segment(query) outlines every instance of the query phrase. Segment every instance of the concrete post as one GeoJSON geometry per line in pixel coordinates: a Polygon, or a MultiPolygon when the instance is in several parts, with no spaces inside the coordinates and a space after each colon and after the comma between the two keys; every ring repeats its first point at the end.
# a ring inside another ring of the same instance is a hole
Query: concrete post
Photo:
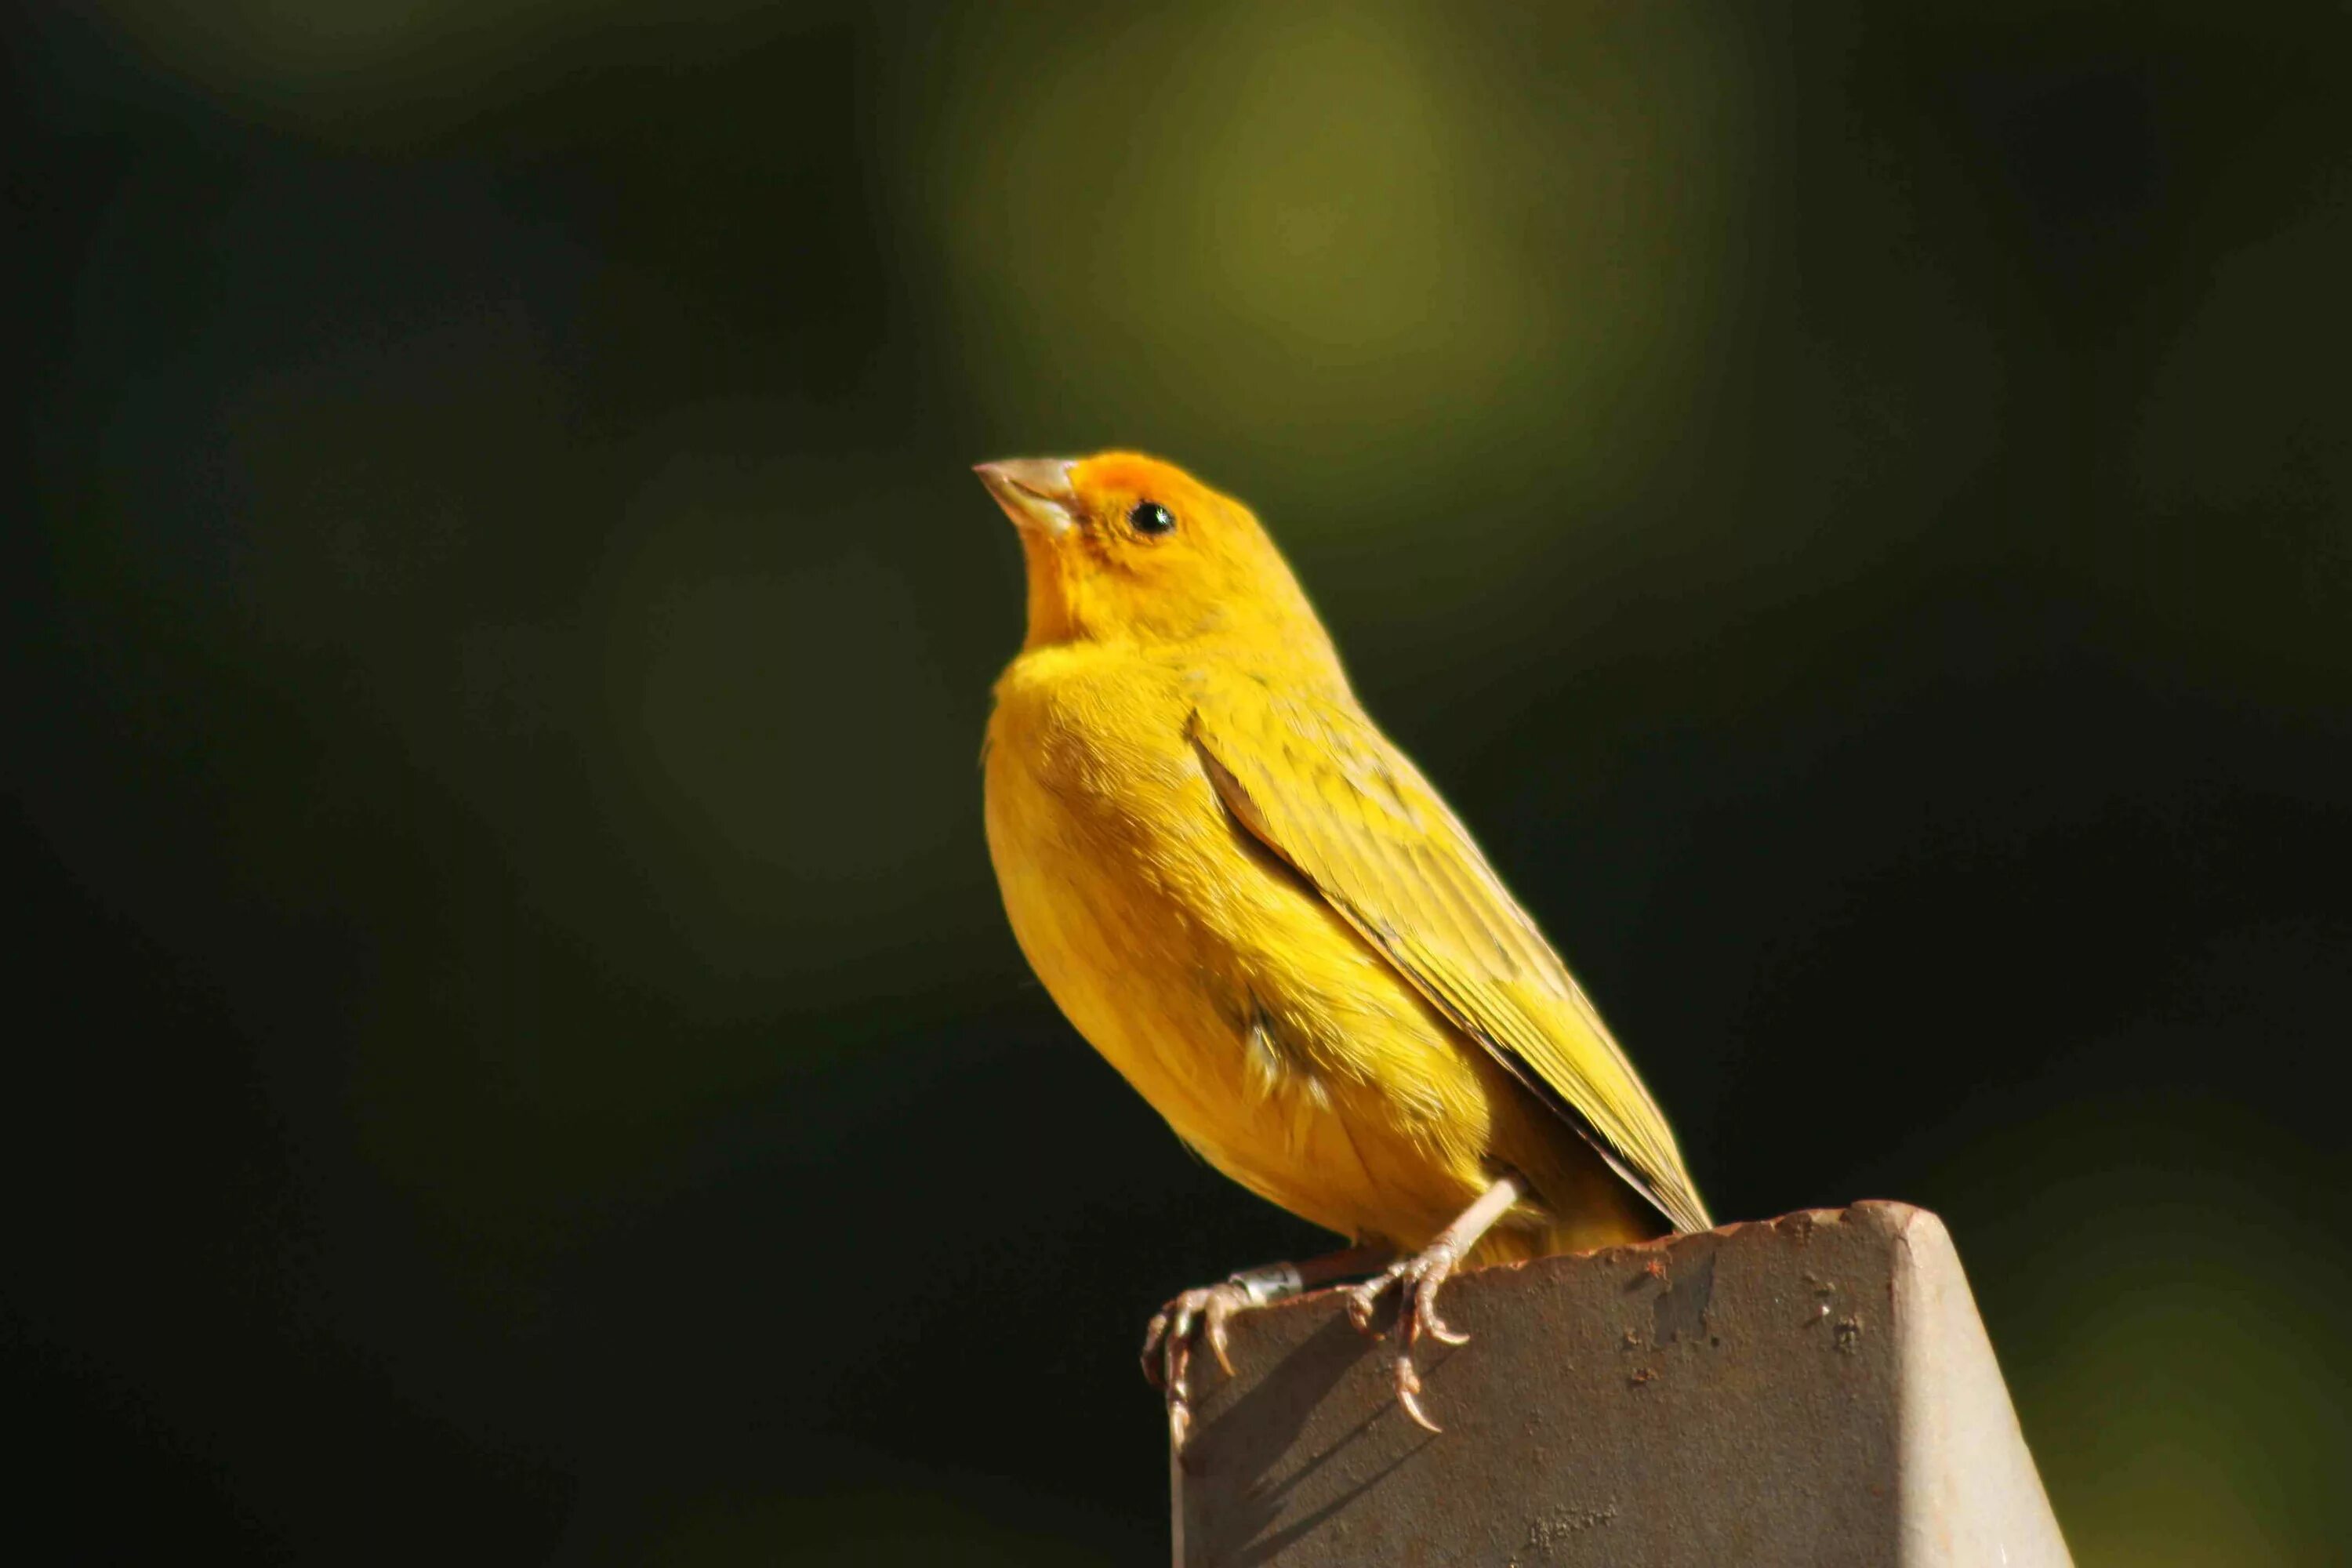
{"type": "Polygon", "coordinates": [[[1423,1405],[1446,1432],[1426,1434],[1393,1407],[1387,1344],[1363,1341],[1328,1291],[1244,1315],[1234,1322],[1231,1382],[1205,1357],[1196,1433],[1172,1475],[1179,1566],[1637,1565],[1641,1568],[2065,1568],[2069,1562],[1946,1228],[1931,1213],[1878,1201],[1602,1252],[1466,1273],[1445,1286],[1444,1315],[1475,1338],[1460,1350],[1423,1342],[1423,1405]]]}

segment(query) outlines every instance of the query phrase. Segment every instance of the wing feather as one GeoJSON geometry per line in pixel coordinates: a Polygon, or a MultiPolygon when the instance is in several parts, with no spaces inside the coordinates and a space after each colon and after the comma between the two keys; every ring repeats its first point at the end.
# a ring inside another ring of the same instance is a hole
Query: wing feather
{"type": "Polygon", "coordinates": [[[1192,740],[1221,799],[1244,828],[1296,869],[1450,1020],[1570,1121],[1631,1185],[1683,1230],[1706,1229],[1710,1223],[1662,1113],[1584,993],[1496,875],[1466,831],[1412,763],[1345,697],[1283,694],[1255,681],[1203,672],[1195,681],[1192,740]]]}

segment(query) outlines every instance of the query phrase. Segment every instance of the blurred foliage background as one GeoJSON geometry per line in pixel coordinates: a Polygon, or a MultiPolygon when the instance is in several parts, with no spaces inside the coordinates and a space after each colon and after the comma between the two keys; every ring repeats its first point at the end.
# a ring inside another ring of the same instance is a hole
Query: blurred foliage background
{"type": "Polygon", "coordinates": [[[1162,1295],[1318,1239],[1197,1165],[1055,1015],[1005,932],[982,848],[975,760],[990,681],[1019,637],[1017,552],[969,462],[1123,443],[1164,452],[1259,506],[1316,592],[1373,709],[1444,785],[1630,1041],[1727,1217],[1885,1194],[1950,1220],[2060,1514],[2084,1564],[2323,1563],[2352,1535],[2352,1393],[2340,1068],[2352,1002],[2352,21],[2339,5],[1928,4],[972,7],[100,0],[15,12],[9,47],[10,359],[30,405],[6,563],[12,1011],[4,1313],[10,1425],[37,1438],[11,1522],[102,1558],[662,1563],[1158,1561],[1164,1531],[1160,1421],[1130,1356],[1162,1295]]]}

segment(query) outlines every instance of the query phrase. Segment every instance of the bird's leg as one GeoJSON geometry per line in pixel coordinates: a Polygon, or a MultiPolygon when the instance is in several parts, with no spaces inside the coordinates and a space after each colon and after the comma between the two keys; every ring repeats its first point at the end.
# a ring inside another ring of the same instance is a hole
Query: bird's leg
{"type": "Polygon", "coordinates": [[[1171,1446],[1181,1451],[1191,1423],[1189,1377],[1196,1327],[1226,1375],[1234,1374],[1229,1354],[1228,1324],[1234,1312],[1279,1301],[1321,1285],[1382,1268],[1395,1254],[1385,1245],[1350,1248],[1296,1263],[1277,1263],[1239,1271],[1223,1282],[1184,1291],[1168,1302],[1150,1321],[1140,1356],[1147,1379],[1166,1393],[1171,1446]]]}
{"type": "Polygon", "coordinates": [[[1397,1259],[1379,1275],[1346,1291],[1347,1311],[1359,1331],[1375,1338],[1381,1337],[1372,1327],[1372,1313],[1380,1296],[1392,1285],[1399,1289],[1399,1345],[1392,1373],[1398,1403],[1415,1423],[1433,1433],[1443,1430],[1424,1414],[1417,1399],[1423,1386],[1412,1361],[1412,1347],[1423,1331],[1442,1342],[1457,1345],[1467,1342],[1468,1336],[1451,1330],[1436,1313],[1436,1292],[1467,1252],[1528,1190],[1518,1177],[1507,1173],[1497,1180],[1423,1250],[1397,1259]]]}

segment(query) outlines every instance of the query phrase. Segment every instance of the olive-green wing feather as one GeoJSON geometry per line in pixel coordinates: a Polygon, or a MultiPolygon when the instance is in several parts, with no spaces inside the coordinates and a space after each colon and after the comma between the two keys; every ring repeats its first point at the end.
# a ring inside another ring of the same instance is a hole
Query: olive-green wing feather
{"type": "Polygon", "coordinates": [[[1411,762],[1344,695],[1287,696],[1247,677],[1203,672],[1195,679],[1192,740],[1219,795],[1240,824],[1299,872],[1437,1008],[1570,1121],[1628,1182],[1682,1230],[1706,1229],[1710,1223],[1663,1115],[1582,990],[1491,869],[1472,838],[1411,762]]]}

